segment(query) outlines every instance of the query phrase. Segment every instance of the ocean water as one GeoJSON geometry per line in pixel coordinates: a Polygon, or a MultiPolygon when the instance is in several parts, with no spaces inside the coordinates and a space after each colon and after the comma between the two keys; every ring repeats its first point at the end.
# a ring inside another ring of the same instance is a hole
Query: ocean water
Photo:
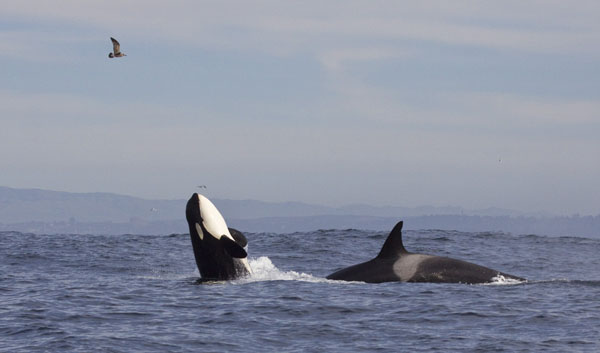
{"type": "Polygon", "coordinates": [[[600,352],[600,240],[577,237],[553,237],[496,233],[470,233],[428,230],[403,232],[407,250],[463,259],[526,278],[528,282],[519,284],[499,283],[487,285],[412,283],[365,284],[328,281],[323,277],[340,268],[375,257],[388,233],[353,230],[324,230],[315,232],[287,234],[248,233],[250,262],[255,273],[252,277],[229,282],[200,283],[188,234],[154,236],[144,235],[42,235],[0,232],[0,352],[368,352],[531,351],[600,352]]]}

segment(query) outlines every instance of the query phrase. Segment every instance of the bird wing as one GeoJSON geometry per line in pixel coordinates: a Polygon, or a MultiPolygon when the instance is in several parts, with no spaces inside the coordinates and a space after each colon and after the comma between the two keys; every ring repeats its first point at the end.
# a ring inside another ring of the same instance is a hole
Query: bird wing
{"type": "Polygon", "coordinates": [[[120,51],[120,43],[115,39],[111,37],[110,39],[111,39],[113,46],[113,51],[115,55],[119,53],[120,51]]]}

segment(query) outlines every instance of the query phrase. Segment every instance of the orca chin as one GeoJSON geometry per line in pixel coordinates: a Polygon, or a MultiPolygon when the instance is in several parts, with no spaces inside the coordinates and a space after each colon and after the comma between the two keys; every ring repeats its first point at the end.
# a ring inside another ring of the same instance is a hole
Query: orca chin
{"type": "Polygon", "coordinates": [[[247,240],[241,232],[232,228],[228,228],[223,217],[211,201],[201,194],[194,193],[186,204],[186,217],[189,227],[190,235],[197,266],[203,281],[211,281],[230,280],[250,275],[252,272],[247,259],[247,240]]]}
{"type": "Polygon", "coordinates": [[[360,281],[370,283],[392,282],[396,281],[403,282],[465,283],[470,284],[490,283],[501,278],[510,280],[525,281],[525,279],[504,273],[485,267],[464,261],[450,258],[423,254],[411,253],[404,248],[402,240],[402,228],[403,224],[401,220],[390,233],[377,257],[369,261],[342,269],[329,275],[326,279],[349,281],[360,281]]]}

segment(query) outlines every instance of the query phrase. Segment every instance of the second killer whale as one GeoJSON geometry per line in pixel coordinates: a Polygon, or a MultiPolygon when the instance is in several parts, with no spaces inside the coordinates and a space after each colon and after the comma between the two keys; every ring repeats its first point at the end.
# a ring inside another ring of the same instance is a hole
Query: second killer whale
{"type": "Polygon", "coordinates": [[[474,284],[489,283],[499,278],[521,281],[525,281],[525,279],[465,261],[451,258],[408,252],[404,247],[402,240],[402,232],[403,222],[399,221],[387,238],[379,254],[372,260],[345,268],[331,274],[326,278],[331,280],[358,281],[372,283],[395,282],[422,282],[445,283],[457,283],[474,284]]]}

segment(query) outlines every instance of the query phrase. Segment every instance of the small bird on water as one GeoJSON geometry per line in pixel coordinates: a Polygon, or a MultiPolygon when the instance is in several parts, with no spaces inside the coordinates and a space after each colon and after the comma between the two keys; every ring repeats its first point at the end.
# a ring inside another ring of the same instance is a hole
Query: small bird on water
{"type": "Polygon", "coordinates": [[[120,50],[120,44],[117,40],[112,37],[109,39],[111,39],[113,46],[113,52],[109,53],[108,58],[122,57],[127,55],[123,53],[120,50]]]}

